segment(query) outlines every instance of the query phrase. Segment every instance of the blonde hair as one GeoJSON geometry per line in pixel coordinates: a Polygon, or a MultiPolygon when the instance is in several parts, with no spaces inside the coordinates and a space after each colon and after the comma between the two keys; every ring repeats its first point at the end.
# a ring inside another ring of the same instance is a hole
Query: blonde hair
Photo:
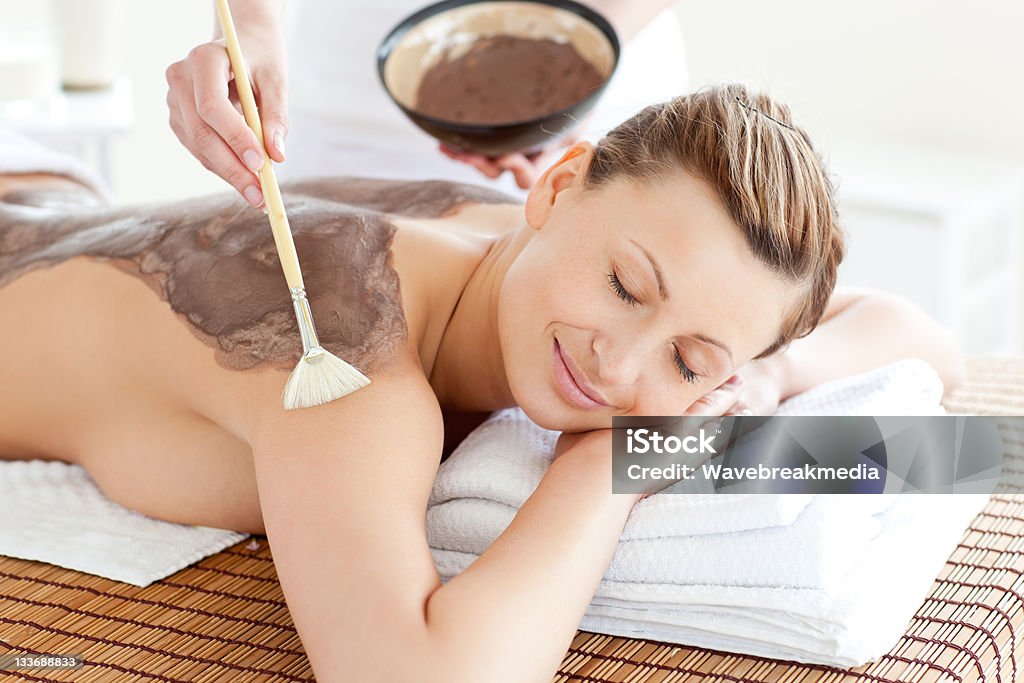
{"type": "Polygon", "coordinates": [[[756,358],[763,358],[815,328],[829,301],[845,249],[835,206],[834,189],[823,163],[805,132],[793,124],[789,109],[763,93],[749,91],[742,84],[722,84],[645,108],[607,134],[597,145],[586,176],[585,188],[595,188],[610,180],[622,178],[642,182],[654,182],[681,168],[709,182],[716,190],[731,217],[740,228],[752,253],[773,271],[805,290],[798,305],[786,317],[779,338],[756,358]]]}

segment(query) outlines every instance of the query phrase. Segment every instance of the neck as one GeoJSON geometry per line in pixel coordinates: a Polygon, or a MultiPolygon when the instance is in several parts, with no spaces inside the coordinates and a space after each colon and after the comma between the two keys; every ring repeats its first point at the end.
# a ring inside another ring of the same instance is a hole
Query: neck
{"type": "Polygon", "coordinates": [[[443,334],[429,380],[441,405],[458,411],[492,411],[516,405],[505,372],[498,330],[498,304],[501,287],[508,269],[535,232],[524,224],[498,237],[488,250],[466,284],[443,334]]]}

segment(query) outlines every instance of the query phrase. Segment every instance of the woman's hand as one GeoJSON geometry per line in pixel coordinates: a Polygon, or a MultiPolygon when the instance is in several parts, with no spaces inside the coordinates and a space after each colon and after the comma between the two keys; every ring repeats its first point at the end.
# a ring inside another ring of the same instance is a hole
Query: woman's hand
{"type": "MultiPolygon", "coordinates": [[[[572,433],[562,432],[557,439],[553,464],[557,462],[564,467],[607,468],[610,480],[613,467],[613,441],[615,429],[606,428],[582,432],[572,433]]],[[[648,490],[623,495],[633,496],[636,502],[665,489],[680,480],[662,479],[649,481],[648,490]]],[[[705,419],[688,420],[687,433],[697,436],[700,430],[715,432],[720,427],[721,419],[705,419]]],[[[707,458],[686,463],[692,466],[700,466],[707,458]]],[[[676,424],[675,436],[682,436],[676,424]]]]}
{"type": "Polygon", "coordinates": [[[693,415],[752,415],[765,416],[774,414],[780,402],[782,390],[774,365],[773,356],[766,359],[751,361],[741,367],[725,382],[693,403],[684,414],[693,415]]]}
{"type": "Polygon", "coordinates": [[[265,148],[272,159],[279,162],[284,161],[284,139],[287,133],[287,72],[283,36],[277,26],[250,27],[247,33],[240,27],[239,32],[264,131],[264,141],[258,141],[242,116],[223,38],[203,44],[191,50],[186,58],[171,65],[165,75],[169,87],[167,97],[171,128],[184,146],[208,169],[227,181],[254,207],[262,207],[264,202],[256,173],[265,161],[265,148]]]}
{"type": "Polygon", "coordinates": [[[440,151],[450,158],[471,165],[488,178],[496,179],[506,171],[513,173],[518,187],[525,190],[530,189],[543,172],[563,154],[565,149],[577,141],[576,136],[569,136],[551,146],[530,154],[516,152],[495,157],[460,151],[441,143],[440,151]]]}

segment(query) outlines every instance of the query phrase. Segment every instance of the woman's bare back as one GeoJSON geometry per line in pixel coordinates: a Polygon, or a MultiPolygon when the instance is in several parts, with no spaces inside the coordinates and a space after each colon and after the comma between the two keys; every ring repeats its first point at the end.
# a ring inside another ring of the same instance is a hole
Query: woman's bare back
{"type": "MultiPolygon", "coordinates": [[[[0,372],[4,385],[18,388],[0,395],[0,458],[54,458],[83,464],[108,495],[124,505],[164,519],[259,532],[263,530],[250,449],[251,416],[240,407],[239,392],[250,391],[253,372],[282,383],[302,351],[290,300],[265,217],[227,196],[144,209],[98,210],[66,205],[63,194],[19,192],[0,199],[0,327],[8,331],[0,340],[0,372]]],[[[371,376],[397,354],[414,355],[426,373],[449,313],[457,300],[459,279],[468,277],[487,240],[460,234],[457,220],[434,220],[483,203],[507,201],[501,195],[450,184],[327,179],[286,186],[288,212],[321,343],[371,376]]]]}

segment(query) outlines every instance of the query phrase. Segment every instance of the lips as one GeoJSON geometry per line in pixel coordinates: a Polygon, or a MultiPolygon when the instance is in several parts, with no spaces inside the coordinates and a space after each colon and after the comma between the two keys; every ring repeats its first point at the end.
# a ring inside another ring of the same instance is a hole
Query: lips
{"type": "Polygon", "coordinates": [[[572,358],[564,352],[556,338],[553,343],[553,362],[555,379],[564,397],[571,403],[579,407],[590,409],[610,406],[593,387],[588,384],[585,377],[575,365],[572,358]]]}

